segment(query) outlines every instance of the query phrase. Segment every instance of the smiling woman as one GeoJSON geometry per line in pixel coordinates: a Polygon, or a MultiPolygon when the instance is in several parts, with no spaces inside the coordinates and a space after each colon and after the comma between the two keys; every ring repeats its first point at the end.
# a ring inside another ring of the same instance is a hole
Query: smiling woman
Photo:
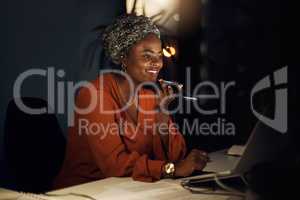
{"type": "Polygon", "coordinates": [[[162,57],[162,50],[159,31],[149,18],[142,16],[127,15],[119,18],[105,30],[103,37],[105,51],[114,63],[121,65],[124,72],[129,79],[118,73],[106,73],[91,83],[97,89],[92,91],[85,88],[81,89],[76,99],[76,107],[87,108],[94,96],[101,97],[94,109],[89,112],[81,113],[75,112],[75,125],[69,128],[68,143],[64,165],[54,184],[55,188],[59,188],[87,182],[113,176],[131,176],[136,180],[152,182],[165,177],[181,177],[190,175],[195,170],[201,170],[205,165],[208,159],[206,153],[194,149],[185,159],[186,149],[184,138],[175,127],[169,115],[157,107],[168,108],[168,104],[173,100],[172,95],[174,91],[162,82],[157,96],[153,90],[141,86],[146,83],[156,83],[158,74],[163,66],[162,57]],[[131,98],[132,84],[135,90],[133,102],[128,104],[131,98]],[[119,111],[125,104],[129,105],[126,110],[119,111]],[[116,111],[107,113],[105,110],[116,111]]]}

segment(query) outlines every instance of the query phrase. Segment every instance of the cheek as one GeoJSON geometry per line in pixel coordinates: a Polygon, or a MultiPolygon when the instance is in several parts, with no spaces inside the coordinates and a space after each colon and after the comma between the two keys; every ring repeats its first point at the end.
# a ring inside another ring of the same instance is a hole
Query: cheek
{"type": "Polygon", "coordinates": [[[139,73],[145,70],[146,68],[149,64],[149,62],[146,62],[142,60],[137,60],[133,63],[132,64],[131,66],[132,70],[130,71],[134,71],[138,73],[139,73]]]}
{"type": "Polygon", "coordinates": [[[129,75],[136,79],[137,79],[141,78],[142,77],[140,76],[145,74],[145,70],[147,65],[147,63],[140,61],[135,60],[137,61],[130,63],[130,65],[128,65],[127,72],[129,75]]]}
{"type": "Polygon", "coordinates": [[[162,68],[163,66],[163,61],[162,57],[159,61],[159,67],[162,68]]]}

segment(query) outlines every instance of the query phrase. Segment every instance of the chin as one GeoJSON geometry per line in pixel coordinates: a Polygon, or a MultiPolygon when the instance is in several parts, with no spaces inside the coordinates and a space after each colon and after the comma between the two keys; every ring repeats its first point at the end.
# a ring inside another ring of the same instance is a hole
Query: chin
{"type": "Polygon", "coordinates": [[[155,76],[147,76],[143,77],[141,82],[156,82],[158,77],[157,76],[153,77],[155,76]]]}
{"type": "Polygon", "coordinates": [[[156,82],[157,80],[157,76],[156,78],[152,78],[147,80],[149,82],[156,82]]]}

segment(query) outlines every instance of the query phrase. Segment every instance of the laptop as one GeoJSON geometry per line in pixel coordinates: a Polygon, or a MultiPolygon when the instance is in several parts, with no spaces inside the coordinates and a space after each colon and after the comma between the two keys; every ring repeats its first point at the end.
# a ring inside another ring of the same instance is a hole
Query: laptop
{"type": "Polygon", "coordinates": [[[254,166],[260,163],[263,163],[274,160],[283,150],[286,146],[288,142],[287,138],[287,134],[280,133],[273,129],[258,121],[255,126],[245,146],[244,145],[244,150],[241,156],[235,156],[227,154],[228,149],[223,150],[215,152],[208,154],[211,161],[207,163],[206,167],[201,171],[205,172],[203,174],[185,178],[181,181],[194,180],[212,181],[217,175],[220,179],[236,177],[241,175],[247,172],[254,166]]]}

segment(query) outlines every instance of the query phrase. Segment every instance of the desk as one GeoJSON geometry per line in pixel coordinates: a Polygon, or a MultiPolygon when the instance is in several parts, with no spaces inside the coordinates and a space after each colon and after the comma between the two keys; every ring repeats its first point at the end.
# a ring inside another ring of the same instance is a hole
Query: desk
{"type": "Polygon", "coordinates": [[[17,198],[21,195],[19,193],[14,191],[8,190],[1,188],[0,189],[0,200],[12,200],[19,199],[17,198]]]}
{"type": "MultiPolygon", "coordinates": [[[[169,199],[176,200],[240,200],[240,197],[229,197],[227,196],[213,195],[193,194],[189,191],[181,187],[179,180],[164,179],[154,183],[149,183],[134,181],[130,178],[117,178],[109,178],[89,183],[71,187],[59,190],[49,192],[49,194],[63,194],[74,193],[88,195],[96,199],[107,200],[171,200],[169,199]]],[[[14,192],[10,192],[6,190],[0,188],[0,200],[9,199],[13,200],[13,197],[17,197],[18,193],[14,192]]],[[[54,200],[89,200],[86,198],[75,196],[56,196],[54,197],[48,197],[45,199],[54,200]]],[[[20,200],[22,199],[14,198],[20,200]]]]}

